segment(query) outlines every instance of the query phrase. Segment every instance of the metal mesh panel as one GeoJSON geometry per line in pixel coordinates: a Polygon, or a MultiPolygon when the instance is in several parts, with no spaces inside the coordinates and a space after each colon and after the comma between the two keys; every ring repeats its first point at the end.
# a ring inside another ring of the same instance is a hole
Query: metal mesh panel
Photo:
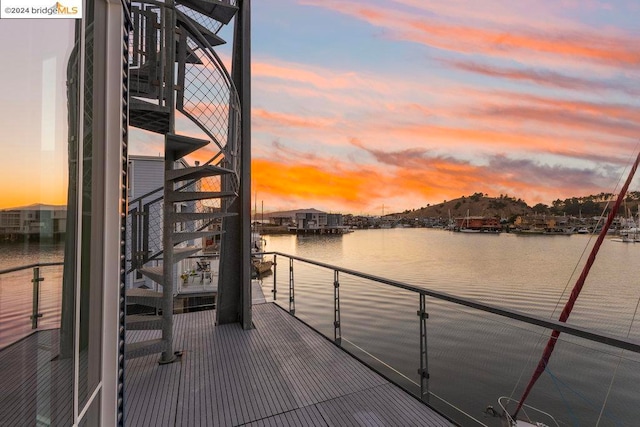
{"type": "MultiPolygon", "coordinates": [[[[186,64],[183,109],[204,126],[221,150],[227,145],[229,133],[229,114],[230,110],[229,103],[232,98],[231,90],[225,77],[217,68],[213,62],[203,55],[199,56],[204,65],[186,64]]],[[[190,36],[187,41],[190,48],[194,50],[198,49],[198,43],[190,36]]]]}
{"type": "Polygon", "coordinates": [[[198,12],[194,11],[183,5],[177,5],[176,8],[182,12],[194,21],[206,28],[210,31],[215,34],[222,28],[223,24],[218,21],[202,14],[198,12]]]}
{"type": "Polygon", "coordinates": [[[144,248],[149,258],[154,258],[161,254],[163,249],[163,199],[162,199],[146,204],[145,207],[143,221],[145,229],[143,232],[144,240],[148,246],[144,248]]]}

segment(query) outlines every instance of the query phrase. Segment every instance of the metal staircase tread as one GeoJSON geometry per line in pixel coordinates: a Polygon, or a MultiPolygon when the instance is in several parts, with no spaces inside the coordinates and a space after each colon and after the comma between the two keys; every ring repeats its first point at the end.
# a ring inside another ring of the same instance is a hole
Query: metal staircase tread
{"type": "Polygon", "coordinates": [[[162,329],[163,320],[162,316],[150,315],[141,315],[137,314],[135,315],[129,315],[125,316],[125,324],[127,330],[147,330],[162,329]]]}
{"type": "Polygon", "coordinates": [[[150,111],[155,112],[167,112],[169,111],[168,107],[164,107],[154,103],[142,100],[138,98],[132,97],[130,100],[130,108],[134,108],[140,110],[150,111]]]}
{"type": "Polygon", "coordinates": [[[221,212],[198,212],[196,213],[182,212],[171,214],[170,221],[175,222],[182,222],[202,220],[204,221],[209,220],[220,219],[233,216],[237,216],[237,213],[221,212]]]}
{"type": "Polygon", "coordinates": [[[155,291],[151,289],[137,288],[130,288],[125,291],[126,297],[134,297],[157,298],[162,298],[162,293],[155,291]]]}
{"type": "Polygon", "coordinates": [[[166,342],[161,339],[156,339],[152,340],[142,341],[130,343],[125,344],[125,358],[134,358],[159,353],[165,350],[167,346],[166,342]]]}
{"type": "Polygon", "coordinates": [[[129,119],[130,125],[153,132],[163,134],[169,133],[169,121],[170,113],[168,108],[135,98],[130,98],[129,111],[129,119]]]}
{"type": "Polygon", "coordinates": [[[177,3],[185,6],[206,16],[208,16],[224,24],[228,24],[237,12],[238,7],[233,5],[216,0],[177,0],[177,3]]]}
{"type": "Polygon", "coordinates": [[[233,170],[228,169],[213,165],[201,165],[203,166],[198,166],[176,169],[166,172],[165,177],[166,181],[172,181],[174,182],[182,180],[200,179],[206,177],[235,173],[233,170]]]}
{"type": "MultiPolygon", "coordinates": [[[[203,65],[203,63],[193,49],[188,46],[186,46],[186,52],[185,63],[195,65],[203,65]]],[[[178,56],[179,43],[177,40],[176,43],[176,59],[178,56]]]]}
{"type": "Polygon", "coordinates": [[[169,151],[174,153],[176,159],[183,157],[209,144],[209,140],[200,139],[187,136],[170,133],[167,133],[165,137],[165,150],[169,151]]]}
{"type": "Polygon", "coordinates": [[[220,231],[199,231],[195,232],[177,232],[172,234],[172,243],[176,244],[190,240],[194,240],[196,239],[214,236],[220,235],[223,233],[220,231]]]}
{"type": "Polygon", "coordinates": [[[185,259],[192,255],[197,253],[201,251],[203,249],[200,247],[195,247],[191,246],[191,247],[178,248],[174,248],[173,251],[173,259],[174,263],[185,259]]]}
{"type": "Polygon", "coordinates": [[[174,192],[170,192],[167,198],[168,201],[173,202],[181,202],[202,200],[209,199],[231,197],[236,197],[237,193],[228,191],[222,192],[185,192],[178,191],[174,192]]]}
{"type": "Polygon", "coordinates": [[[153,267],[145,267],[138,270],[141,274],[149,278],[157,283],[162,284],[163,282],[163,266],[155,266],[153,267]]]}
{"type": "MultiPolygon", "coordinates": [[[[178,26],[182,23],[188,22],[196,28],[202,35],[207,41],[211,47],[215,47],[226,43],[226,41],[210,30],[196,21],[186,16],[184,13],[177,10],[177,16],[178,26]]],[[[191,33],[187,25],[182,26],[187,32],[191,33]]]]}
{"type": "Polygon", "coordinates": [[[131,304],[139,305],[149,307],[156,309],[161,308],[163,295],[162,293],[150,289],[136,288],[132,288],[125,291],[126,299],[126,304],[130,305],[131,304]]]}

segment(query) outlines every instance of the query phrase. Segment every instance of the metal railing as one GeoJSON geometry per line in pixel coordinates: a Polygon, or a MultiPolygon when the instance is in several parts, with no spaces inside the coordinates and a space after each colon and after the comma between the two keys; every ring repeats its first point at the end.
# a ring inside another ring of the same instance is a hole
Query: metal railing
{"type": "MultiPolygon", "coordinates": [[[[557,330],[569,336],[576,337],[623,351],[640,353],[640,342],[614,335],[598,332],[588,328],[560,322],[534,315],[464,298],[441,292],[410,285],[406,283],[300,257],[274,251],[260,253],[264,255],[273,255],[272,293],[274,301],[278,303],[278,257],[288,258],[288,312],[299,318],[304,315],[300,309],[300,303],[296,313],[296,276],[293,261],[314,269],[314,274],[307,274],[307,289],[314,293],[323,290],[326,303],[329,297],[330,278],[320,281],[323,269],[333,273],[333,339],[336,345],[343,347],[345,341],[344,328],[349,326],[344,319],[344,307],[341,308],[341,283],[345,277],[364,279],[378,285],[415,295],[415,303],[418,325],[414,329],[420,333],[414,339],[418,349],[418,360],[414,360],[419,381],[413,383],[419,385],[419,397],[427,403],[432,394],[429,389],[429,362],[427,354],[427,335],[429,315],[427,308],[427,299],[446,303],[448,308],[451,304],[455,307],[476,313],[486,313],[515,321],[519,323],[539,328],[543,328],[538,335],[546,337],[551,330],[557,330]]],[[[463,415],[482,425],[487,425],[468,414],[463,415]]],[[[320,310],[326,305],[318,303],[316,308],[320,310]]],[[[324,335],[329,336],[326,321],[324,335]]],[[[304,297],[297,296],[298,302],[302,303],[304,297]]],[[[607,352],[607,356],[612,355],[612,352],[607,352]]],[[[365,349],[358,348],[365,353],[365,349]]],[[[309,325],[317,329],[314,325],[309,325]]]]}
{"type": "Polygon", "coordinates": [[[55,300],[62,293],[62,276],[60,271],[45,271],[46,267],[64,266],[64,262],[43,262],[0,270],[0,285],[3,291],[0,300],[0,305],[5,305],[5,309],[0,311],[0,324],[7,329],[2,335],[0,341],[0,349],[24,337],[41,326],[41,319],[48,320],[48,326],[56,326],[57,321],[52,314],[50,319],[43,319],[45,315],[42,300],[42,290],[43,282],[47,279],[54,279],[55,281],[48,290],[54,294],[47,299],[47,312],[56,309],[48,306],[52,304],[51,299],[55,300]],[[32,282],[30,292],[24,288],[24,283],[32,282]],[[30,324],[30,331],[27,326],[28,320],[30,324]],[[20,274],[30,271],[31,274],[20,274]],[[31,300],[29,304],[29,294],[31,300]]]}

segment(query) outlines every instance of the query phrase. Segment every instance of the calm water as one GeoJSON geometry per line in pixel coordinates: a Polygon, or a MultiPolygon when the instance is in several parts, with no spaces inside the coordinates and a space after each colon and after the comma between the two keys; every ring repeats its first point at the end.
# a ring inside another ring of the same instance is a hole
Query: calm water
{"type": "MultiPolygon", "coordinates": [[[[583,235],[559,236],[477,235],[426,229],[361,230],[342,236],[267,236],[266,250],[288,253],[444,292],[556,319],[584,263],[578,260],[595,240],[583,235]]],[[[503,395],[519,397],[539,357],[549,333],[542,329],[428,298],[428,345],[431,403],[464,425],[477,425],[472,418],[485,425],[498,425],[495,420],[483,415],[484,408],[503,395]],[[452,411],[451,404],[468,413],[468,417],[452,411]]],[[[609,385],[613,382],[599,425],[640,425],[640,356],[564,335],[557,346],[548,370],[538,382],[527,402],[551,412],[565,425],[596,425],[609,385]]],[[[418,297],[411,293],[340,275],[341,317],[343,344],[363,357],[374,357],[388,374],[408,387],[418,381],[419,349],[418,297]]],[[[632,322],[640,294],[640,277],[637,266],[640,255],[640,245],[605,241],[569,322],[599,331],[640,341],[640,321],[632,322]]],[[[333,338],[333,272],[294,262],[296,315],[333,338]]],[[[279,303],[288,305],[288,261],[278,258],[277,280],[279,303]]],[[[273,277],[265,279],[264,286],[272,286],[273,277]]]]}
{"type": "MultiPolygon", "coordinates": [[[[384,230],[360,230],[344,236],[267,236],[266,250],[284,252],[420,286],[544,316],[557,318],[560,308],[556,308],[559,300],[564,301],[582,267],[580,256],[590,245],[588,235],[556,236],[476,235],[425,229],[388,229],[384,230]]],[[[484,409],[502,395],[520,396],[549,334],[541,329],[428,298],[428,350],[430,403],[464,425],[499,425],[496,420],[483,415],[484,409]],[[452,410],[452,405],[469,415],[452,410]]],[[[613,381],[600,426],[637,425],[640,418],[640,356],[562,335],[547,372],[539,380],[528,402],[553,413],[565,425],[595,426],[610,385],[613,381]]],[[[381,369],[394,380],[415,391],[419,364],[418,297],[411,293],[340,275],[342,337],[344,346],[381,369]]],[[[640,277],[637,271],[640,245],[605,241],[569,322],[599,331],[640,341],[640,325],[632,320],[640,295],[640,277]]],[[[333,338],[333,272],[295,262],[296,315],[333,338]]],[[[30,320],[23,315],[31,309],[31,270],[0,276],[0,314],[13,320],[0,324],[0,344],[30,330],[30,320]]],[[[0,244],[0,269],[39,262],[62,261],[64,244],[32,244],[0,244]]],[[[49,267],[43,270],[42,297],[43,326],[55,326],[60,310],[59,291],[53,285],[61,281],[62,267],[49,267]]],[[[286,306],[288,286],[288,261],[278,258],[278,302],[286,306]]],[[[265,278],[264,286],[272,287],[273,277],[265,278]]]]}
{"type": "MultiPolygon", "coordinates": [[[[0,315],[3,320],[0,324],[0,349],[31,332],[31,322],[33,286],[31,281],[33,277],[33,269],[19,271],[0,275],[0,315]]],[[[42,243],[26,242],[24,243],[0,243],[0,270],[37,263],[59,262],[63,261],[64,251],[64,243],[42,243]]],[[[43,316],[39,321],[39,327],[44,329],[58,326],[60,314],[60,285],[62,278],[62,266],[53,266],[40,268],[40,274],[45,280],[41,282],[40,293],[40,312],[43,316]]]]}

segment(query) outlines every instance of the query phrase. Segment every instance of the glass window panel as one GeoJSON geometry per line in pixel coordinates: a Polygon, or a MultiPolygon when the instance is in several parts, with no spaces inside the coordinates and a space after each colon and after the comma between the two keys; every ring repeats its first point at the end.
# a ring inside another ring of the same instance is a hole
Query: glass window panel
{"type": "Polygon", "coordinates": [[[69,107],[77,104],[74,93],[68,90],[68,72],[78,65],[73,53],[75,42],[74,20],[1,20],[0,25],[0,39],[6,41],[0,48],[3,65],[0,70],[3,88],[0,92],[0,157],[4,161],[0,173],[0,258],[0,395],[0,425],[71,425],[73,418],[73,359],[74,302],[75,242],[67,232],[74,222],[73,204],[67,204],[68,197],[75,193],[75,183],[69,179],[69,171],[76,168],[73,147],[74,132],[68,129],[76,120],[76,111],[69,107]]]}

